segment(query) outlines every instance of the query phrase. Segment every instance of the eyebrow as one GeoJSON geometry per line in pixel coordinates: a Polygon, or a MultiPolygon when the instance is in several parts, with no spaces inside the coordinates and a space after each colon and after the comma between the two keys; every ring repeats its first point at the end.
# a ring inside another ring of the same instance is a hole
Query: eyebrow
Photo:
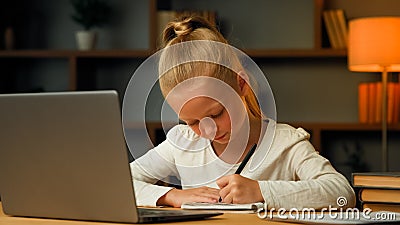
{"type": "Polygon", "coordinates": [[[220,107],[220,105],[223,109],[223,106],[219,103],[217,103],[217,104],[209,109],[205,114],[211,114],[211,110],[212,112],[216,107],[220,107]]]}
{"type": "MultiPolygon", "coordinates": [[[[204,116],[209,116],[213,110],[217,107],[222,107],[221,111],[222,110],[223,110],[224,107],[223,106],[221,103],[217,103],[214,107],[212,107],[204,113],[206,115],[204,116]]],[[[183,122],[187,121],[191,122],[191,120],[197,120],[195,119],[190,119],[180,118],[180,120],[185,121],[183,122]]]]}

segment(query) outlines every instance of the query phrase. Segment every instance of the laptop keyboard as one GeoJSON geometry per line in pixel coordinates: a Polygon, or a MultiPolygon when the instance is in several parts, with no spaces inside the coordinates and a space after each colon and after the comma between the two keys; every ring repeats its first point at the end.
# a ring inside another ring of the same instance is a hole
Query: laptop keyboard
{"type": "Polygon", "coordinates": [[[164,216],[173,215],[181,214],[180,211],[181,210],[168,210],[154,209],[138,208],[139,215],[142,216],[153,216],[160,215],[164,216]]]}
{"type": "Polygon", "coordinates": [[[162,216],[174,216],[189,215],[198,214],[201,212],[194,210],[196,211],[180,210],[168,210],[149,208],[138,208],[139,217],[140,216],[149,216],[153,217],[162,216]]]}

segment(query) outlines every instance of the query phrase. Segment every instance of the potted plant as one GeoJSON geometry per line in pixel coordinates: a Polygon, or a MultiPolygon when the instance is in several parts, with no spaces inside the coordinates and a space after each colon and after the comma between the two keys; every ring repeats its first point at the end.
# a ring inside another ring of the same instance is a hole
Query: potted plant
{"type": "Polygon", "coordinates": [[[95,36],[97,35],[93,28],[102,26],[108,22],[111,12],[111,8],[109,4],[104,0],[70,0],[74,10],[73,14],[71,16],[73,20],[84,28],[84,30],[78,31],[76,33],[76,37],[78,49],[83,50],[87,50],[94,49],[95,47],[97,37],[95,36]]]}

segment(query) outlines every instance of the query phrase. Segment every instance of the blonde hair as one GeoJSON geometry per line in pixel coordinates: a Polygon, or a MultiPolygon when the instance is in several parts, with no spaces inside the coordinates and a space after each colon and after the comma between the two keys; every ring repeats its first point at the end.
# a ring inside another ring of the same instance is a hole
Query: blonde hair
{"type": "MultiPolygon", "coordinates": [[[[160,88],[165,97],[178,84],[191,78],[202,76],[207,76],[216,78],[228,84],[238,92],[237,78],[238,74],[235,71],[244,71],[237,56],[232,52],[231,48],[215,49],[215,45],[204,43],[198,44],[191,41],[203,40],[223,43],[228,45],[228,42],[219,31],[204,18],[195,16],[186,16],[169,23],[168,23],[163,33],[163,43],[164,49],[169,49],[161,53],[159,65],[160,74],[159,77],[160,88]],[[198,58],[197,55],[203,55],[211,61],[198,61],[194,60],[182,63],[182,57],[191,58],[198,58]],[[177,50],[167,48],[173,45],[183,43],[191,43],[191,47],[177,50]],[[234,65],[234,71],[227,67],[213,62],[220,62],[222,58],[229,65],[234,65]]],[[[250,116],[257,118],[263,118],[255,93],[250,89],[249,93],[244,97],[243,101],[250,116]]]]}

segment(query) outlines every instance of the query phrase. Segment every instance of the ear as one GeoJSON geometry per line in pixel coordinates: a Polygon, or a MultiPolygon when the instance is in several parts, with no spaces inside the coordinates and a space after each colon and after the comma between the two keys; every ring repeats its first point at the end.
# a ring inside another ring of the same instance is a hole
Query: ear
{"type": "Polygon", "coordinates": [[[239,89],[239,95],[242,96],[246,96],[249,92],[249,87],[250,89],[249,82],[249,78],[247,74],[243,71],[239,71],[237,78],[237,82],[239,89]]]}

